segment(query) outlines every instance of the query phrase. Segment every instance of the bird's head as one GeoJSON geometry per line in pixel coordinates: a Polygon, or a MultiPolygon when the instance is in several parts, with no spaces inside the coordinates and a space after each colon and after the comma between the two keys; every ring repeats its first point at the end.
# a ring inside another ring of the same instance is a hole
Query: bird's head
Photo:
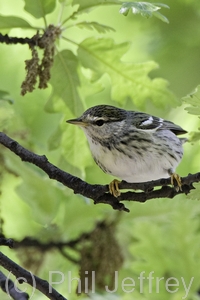
{"type": "Polygon", "coordinates": [[[127,117],[127,111],[122,109],[107,105],[99,105],[90,108],[83,113],[80,117],[76,119],[72,119],[67,121],[68,123],[80,126],[84,131],[86,135],[94,139],[108,139],[113,137],[113,135],[118,135],[124,127],[124,123],[127,117]]]}

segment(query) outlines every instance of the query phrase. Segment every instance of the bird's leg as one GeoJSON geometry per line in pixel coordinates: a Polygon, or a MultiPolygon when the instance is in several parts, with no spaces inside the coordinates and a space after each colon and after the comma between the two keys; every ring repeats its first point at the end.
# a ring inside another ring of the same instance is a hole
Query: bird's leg
{"type": "Polygon", "coordinates": [[[182,187],[181,178],[178,174],[174,173],[172,169],[171,169],[168,171],[170,176],[171,176],[171,183],[174,187],[175,186],[176,191],[180,191],[178,190],[182,191],[182,187]],[[174,184],[174,179],[176,182],[176,187],[174,184]]]}
{"type": "Polygon", "coordinates": [[[114,197],[118,198],[116,197],[120,196],[121,192],[120,192],[118,184],[122,181],[120,181],[116,179],[114,179],[109,185],[109,189],[110,195],[111,193],[114,197]]]}

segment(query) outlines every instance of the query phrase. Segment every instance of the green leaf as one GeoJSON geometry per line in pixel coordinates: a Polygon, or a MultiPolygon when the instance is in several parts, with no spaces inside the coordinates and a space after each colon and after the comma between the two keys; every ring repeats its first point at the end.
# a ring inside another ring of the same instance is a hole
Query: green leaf
{"type": "Polygon", "coordinates": [[[90,78],[88,73],[86,69],[82,68],[79,71],[80,85],[78,89],[80,93],[81,96],[82,94],[82,98],[85,99],[90,96],[93,96],[94,99],[95,94],[97,94],[103,91],[104,89],[104,87],[101,81],[102,80],[94,82],[90,82],[90,78]]]}
{"type": "Polygon", "coordinates": [[[0,90],[0,100],[2,100],[8,102],[9,104],[13,104],[14,103],[13,99],[10,98],[10,94],[6,91],[0,90]]]}
{"type": "Polygon", "coordinates": [[[167,105],[175,104],[175,98],[171,92],[167,88],[167,82],[160,78],[150,79],[148,75],[150,71],[151,71],[158,67],[155,62],[151,61],[144,63],[126,63],[121,61],[121,57],[126,53],[129,48],[129,43],[115,44],[112,39],[100,39],[88,38],[79,45],[78,52],[78,57],[85,68],[89,68],[93,71],[92,80],[96,81],[98,79],[105,73],[109,74],[112,82],[111,86],[112,98],[117,101],[123,103],[127,97],[131,97],[134,103],[139,106],[142,107],[145,102],[150,99],[158,106],[163,107],[167,105]]]}
{"type": "Polygon", "coordinates": [[[24,174],[23,183],[21,183],[16,190],[18,194],[32,209],[34,219],[42,224],[48,223],[52,221],[56,214],[61,201],[65,196],[62,190],[57,186],[53,186],[53,184],[49,182],[49,180],[35,174],[30,174],[27,170],[24,174]]]}
{"type": "Polygon", "coordinates": [[[80,83],[78,73],[77,71],[78,67],[78,62],[77,58],[70,50],[64,50],[60,52],[55,56],[54,64],[51,71],[51,78],[50,82],[53,88],[53,92],[52,93],[51,98],[57,101],[58,97],[62,98],[67,106],[73,113],[76,116],[83,112],[83,108],[81,100],[78,91],[78,87],[80,83]]]}
{"type": "Polygon", "coordinates": [[[81,22],[73,25],[76,25],[74,26],[81,28],[81,29],[84,28],[91,30],[93,30],[94,29],[100,33],[105,33],[109,31],[115,31],[112,27],[108,26],[95,22],[89,22],[83,21],[85,22],[81,22]]]}
{"type": "Polygon", "coordinates": [[[195,115],[199,115],[200,117],[200,85],[198,85],[196,89],[191,93],[186,96],[187,97],[182,98],[185,103],[190,105],[184,109],[187,111],[188,111],[188,113],[195,115]]]}
{"type": "Polygon", "coordinates": [[[28,164],[24,164],[19,160],[17,156],[13,156],[10,152],[7,156],[7,164],[12,171],[19,175],[22,179],[20,185],[16,189],[17,194],[31,207],[32,211],[33,219],[38,222],[44,225],[52,221],[56,214],[59,206],[62,200],[65,201],[66,197],[66,193],[71,193],[71,191],[66,189],[64,192],[60,185],[52,181],[38,169],[35,169],[33,165],[28,164]]]}
{"type": "MultiPolygon", "coordinates": [[[[142,270],[148,275],[152,269],[155,277],[159,277],[163,274],[172,274],[176,278],[180,278],[182,275],[188,282],[192,277],[194,278],[198,277],[199,260],[194,258],[199,255],[199,249],[200,235],[198,229],[198,217],[193,217],[199,214],[199,209],[198,202],[192,201],[186,198],[180,198],[178,199],[185,203],[181,207],[178,203],[177,199],[173,199],[178,206],[178,210],[175,206],[170,208],[174,213],[163,214],[161,218],[157,219],[154,216],[154,221],[152,225],[152,219],[145,215],[143,218],[135,218],[132,228],[132,240],[137,241],[130,244],[130,252],[135,258],[131,264],[132,269],[138,276],[142,270]],[[150,246],[153,244],[155,245],[153,251],[150,246]],[[163,240],[162,236],[165,236],[165,241],[163,240]],[[170,252],[170,256],[166,254],[170,252]],[[189,265],[191,269],[187,269],[189,265]],[[146,233],[148,230],[148,236],[146,233]],[[188,262],[185,264],[182,262],[188,262]]],[[[147,299],[169,299],[169,295],[166,290],[164,285],[160,286],[159,297],[144,298],[147,299]]],[[[194,280],[192,289],[189,293],[194,293],[199,280],[194,280]]],[[[176,297],[171,297],[174,299],[180,299],[184,297],[176,294],[176,297]]],[[[144,290],[148,290],[148,281],[144,285],[144,290]]],[[[184,289],[182,286],[179,291],[184,293],[184,289]]],[[[158,200],[157,206],[163,207],[158,200]]],[[[155,291],[155,284],[151,290],[155,291]]],[[[187,195],[190,197],[191,193],[187,195]]]]}
{"type": "Polygon", "coordinates": [[[160,13],[161,12],[155,11],[157,12],[153,12],[153,16],[157,17],[157,18],[166,23],[169,23],[169,21],[165,16],[160,13]]]}
{"type": "Polygon", "coordinates": [[[95,8],[96,7],[104,5],[110,5],[117,4],[117,5],[121,4],[121,1],[115,0],[80,0],[74,0],[73,3],[74,5],[78,4],[79,6],[79,7],[77,12],[80,13],[87,11],[88,11],[95,8]]]}
{"type": "Polygon", "coordinates": [[[199,202],[200,198],[200,183],[193,183],[194,189],[192,189],[190,193],[189,193],[187,197],[192,200],[198,200],[199,202]]]}
{"type": "Polygon", "coordinates": [[[109,213],[110,219],[114,214],[114,212],[110,210],[108,206],[103,209],[99,206],[94,205],[92,200],[86,199],[79,195],[72,195],[65,200],[62,211],[62,218],[57,219],[58,226],[62,231],[67,240],[71,240],[80,237],[83,232],[90,232],[95,227],[97,220],[99,221],[105,218],[105,213],[109,213]],[[78,221],[76,220],[78,216],[78,221]]]}
{"type": "Polygon", "coordinates": [[[6,233],[13,238],[17,240],[21,240],[26,236],[30,236],[30,229],[31,231],[31,236],[34,236],[38,230],[39,224],[34,221],[31,209],[24,201],[17,196],[16,191],[16,186],[21,183],[21,177],[17,176],[10,173],[6,173],[4,168],[4,181],[3,179],[4,184],[1,188],[2,191],[1,202],[4,208],[2,215],[5,220],[12,220],[12,222],[8,222],[5,226],[4,229],[6,233]],[[15,203],[15,205],[12,204],[15,203]]]}
{"type": "Polygon", "coordinates": [[[126,16],[127,16],[130,10],[131,10],[133,14],[141,14],[141,16],[148,18],[154,16],[158,18],[167,23],[169,23],[168,19],[164,16],[162,14],[158,13],[158,10],[162,7],[169,8],[167,5],[158,3],[139,2],[124,2],[121,7],[119,11],[122,14],[126,16]]]}
{"type": "Polygon", "coordinates": [[[36,18],[41,18],[50,13],[55,9],[56,4],[56,0],[25,0],[25,4],[24,8],[25,10],[36,18]]]}
{"type": "Polygon", "coordinates": [[[0,28],[3,29],[20,28],[34,28],[25,20],[19,17],[11,16],[4,16],[0,15],[0,28]]]}
{"type": "Polygon", "coordinates": [[[200,141],[200,131],[196,131],[198,132],[190,132],[189,137],[190,135],[189,139],[189,142],[193,143],[198,142],[200,141]]]}
{"type": "Polygon", "coordinates": [[[9,105],[14,103],[14,101],[12,99],[6,98],[10,95],[6,92],[2,91],[0,91],[0,123],[1,131],[4,130],[8,130],[9,126],[12,122],[14,114],[14,109],[13,105],[9,105]]]}
{"type": "Polygon", "coordinates": [[[68,124],[65,123],[65,129],[63,132],[62,141],[60,145],[62,150],[62,154],[69,163],[80,170],[81,170],[83,179],[85,176],[85,167],[90,165],[92,163],[92,159],[91,154],[87,145],[87,141],[83,131],[77,126],[72,125],[68,124]]]}
{"type": "MultiPolygon", "coordinates": [[[[188,113],[194,115],[198,115],[200,119],[200,85],[198,85],[194,91],[189,94],[185,97],[182,98],[183,102],[188,105],[185,109],[188,113]]],[[[200,131],[196,131],[198,132],[191,132],[190,135],[189,141],[193,143],[198,142],[200,139],[200,131]]]]}
{"type": "Polygon", "coordinates": [[[53,134],[50,137],[48,141],[49,150],[52,150],[50,151],[57,149],[60,145],[61,140],[62,136],[62,132],[60,128],[61,127],[57,127],[53,134]]]}

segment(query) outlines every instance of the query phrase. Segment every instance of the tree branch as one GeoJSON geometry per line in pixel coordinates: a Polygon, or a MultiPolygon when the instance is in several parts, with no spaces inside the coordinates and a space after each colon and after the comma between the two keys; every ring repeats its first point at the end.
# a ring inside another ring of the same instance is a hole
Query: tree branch
{"type": "Polygon", "coordinates": [[[26,38],[10,37],[6,34],[4,35],[0,33],[0,43],[13,44],[18,44],[18,43],[22,44],[26,44],[36,46],[37,44],[37,43],[36,39],[31,38],[27,38],[26,36],[26,38]]]}
{"type": "Polygon", "coordinates": [[[6,293],[12,298],[15,300],[27,300],[29,299],[29,295],[28,294],[21,291],[17,288],[16,288],[14,283],[13,282],[13,281],[8,278],[0,271],[0,286],[2,290],[6,293]]]}
{"type": "Polygon", "coordinates": [[[102,203],[111,205],[113,209],[129,212],[129,211],[124,205],[121,201],[127,200],[131,201],[144,202],[151,199],[167,197],[165,198],[172,198],[181,193],[188,194],[193,187],[192,183],[200,181],[200,172],[195,174],[190,174],[186,177],[182,178],[182,190],[177,191],[174,187],[169,186],[171,183],[170,178],[166,179],[159,179],[159,180],[142,183],[129,183],[122,181],[119,185],[119,189],[128,189],[141,190],[144,192],[128,192],[122,193],[117,199],[109,193],[108,185],[92,185],[87,183],[80,179],[60,169],[54,165],[50,163],[44,155],[40,156],[28,150],[2,132],[0,132],[0,143],[13,152],[18,156],[24,161],[31,163],[37,166],[45,172],[52,179],[56,180],[60,182],[64,185],[73,190],[75,194],[80,194],[85,197],[93,199],[94,204],[102,203]],[[158,187],[161,186],[161,188],[154,191],[154,187],[158,187]]]}
{"type": "Polygon", "coordinates": [[[53,34],[56,38],[57,37],[61,34],[61,29],[52,25],[49,25],[45,31],[40,35],[38,31],[33,37],[29,38],[27,37],[23,38],[15,37],[11,37],[6,34],[4,35],[0,33],[0,43],[13,44],[27,44],[30,46],[36,46],[42,49],[46,48],[47,46],[47,39],[52,38],[53,34]]]}
{"type": "MultiPolygon", "coordinates": [[[[53,289],[47,281],[40,278],[34,275],[23,268],[11,260],[6,256],[2,253],[0,251],[0,265],[1,265],[10,272],[18,279],[19,278],[20,279],[19,283],[27,282],[27,283],[33,287],[33,290],[32,294],[34,293],[35,289],[36,289],[40,291],[50,299],[53,300],[66,300],[66,298],[65,298],[54,289],[53,289]]],[[[26,296],[24,295],[23,294],[24,298],[13,298],[16,299],[29,299],[24,297],[26,296]]]]}
{"type": "Polygon", "coordinates": [[[8,246],[9,248],[13,248],[13,245],[14,243],[12,239],[7,239],[3,237],[1,237],[0,240],[0,246],[8,246]]]}

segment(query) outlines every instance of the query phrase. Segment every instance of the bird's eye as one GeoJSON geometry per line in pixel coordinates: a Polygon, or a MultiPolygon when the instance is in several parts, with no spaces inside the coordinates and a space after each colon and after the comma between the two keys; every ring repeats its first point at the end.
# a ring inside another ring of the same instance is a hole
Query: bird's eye
{"type": "Polygon", "coordinates": [[[100,119],[96,121],[95,120],[95,124],[98,126],[102,126],[104,124],[104,120],[100,119]]]}

